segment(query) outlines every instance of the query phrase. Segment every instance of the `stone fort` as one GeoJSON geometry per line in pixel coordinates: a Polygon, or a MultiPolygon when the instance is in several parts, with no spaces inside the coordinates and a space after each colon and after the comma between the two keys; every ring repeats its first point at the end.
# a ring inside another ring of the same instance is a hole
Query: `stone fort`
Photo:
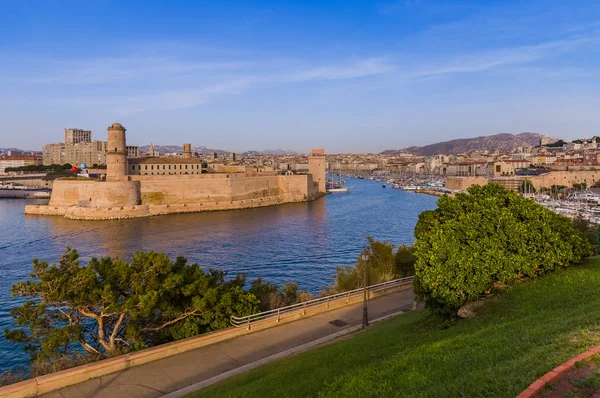
{"type": "Polygon", "coordinates": [[[106,162],[107,167],[105,180],[74,177],[58,179],[54,183],[49,205],[29,205],[25,207],[25,214],[44,215],[55,215],[74,219],[99,220],[144,217],[165,214],[250,208],[314,200],[326,194],[325,177],[325,156],[323,151],[314,150],[309,156],[309,171],[305,174],[279,173],[256,166],[240,166],[203,169],[201,159],[192,157],[191,144],[184,144],[182,158],[149,158],[127,159],[126,130],[120,123],[114,123],[108,129],[108,140],[106,162]]]}

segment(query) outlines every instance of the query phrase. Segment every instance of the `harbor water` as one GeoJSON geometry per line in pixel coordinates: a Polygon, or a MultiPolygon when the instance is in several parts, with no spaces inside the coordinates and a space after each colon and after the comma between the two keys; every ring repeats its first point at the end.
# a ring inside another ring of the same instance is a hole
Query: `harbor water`
{"type": "Polygon", "coordinates": [[[181,255],[205,267],[212,267],[232,272],[246,272],[249,280],[259,277],[280,284],[286,281],[296,281],[302,289],[316,293],[332,283],[336,265],[352,265],[365,244],[367,236],[397,244],[412,243],[414,227],[420,212],[436,207],[437,197],[383,187],[379,182],[356,179],[349,179],[346,185],[350,187],[350,192],[331,194],[317,201],[254,209],[161,216],[149,218],[111,221],[77,221],[56,217],[27,216],[22,214],[25,205],[44,201],[11,199],[0,200],[0,344],[0,371],[27,365],[28,357],[19,346],[4,340],[4,329],[13,326],[8,310],[22,302],[11,297],[10,285],[27,278],[34,258],[55,263],[67,245],[77,249],[84,260],[105,255],[129,257],[137,250],[164,252],[172,256],[181,255]]]}

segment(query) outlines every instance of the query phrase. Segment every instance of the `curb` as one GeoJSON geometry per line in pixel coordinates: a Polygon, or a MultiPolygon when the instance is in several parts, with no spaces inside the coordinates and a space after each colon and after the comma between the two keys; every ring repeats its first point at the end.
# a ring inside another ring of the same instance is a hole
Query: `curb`
{"type": "Polygon", "coordinates": [[[547,385],[553,383],[557,378],[571,370],[576,363],[588,358],[600,352],[600,346],[597,346],[569,360],[550,371],[535,381],[533,383],[517,396],[517,398],[527,398],[534,397],[540,393],[547,385]]]}
{"type": "MultiPolygon", "coordinates": [[[[357,325],[315,340],[269,356],[212,377],[202,381],[164,395],[160,398],[179,398],[207,387],[226,379],[245,372],[265,364],[317,346],[348,334],[354,333],[362,328],[362,325],[357,325]]],[[[390,318],[399,315],[409,312],[410,311],[399,311],[370,321],[369,324],[376,323],[390,318]]]]}

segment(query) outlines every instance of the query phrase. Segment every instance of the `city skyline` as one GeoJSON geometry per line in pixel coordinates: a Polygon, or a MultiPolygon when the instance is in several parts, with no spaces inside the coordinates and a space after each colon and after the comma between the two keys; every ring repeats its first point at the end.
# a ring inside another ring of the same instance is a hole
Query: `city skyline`
{"type": "Polygon", "coordinates": [[[468,137],[529,131],[567,139],[598,135],[600,128],[597,69],[600,38],[600,5],[581,2],[537,1],[486,2],[485,8],[472,0],[451,4],[416,0],[389,2],[309,2],[280,4],[268,1],[245,3],[124,2],[113,4],[62,2],[59,6],[42,3],[7,4],[0,26],[0,53],[5,61],[0,67],[0,116],[3,121],[1,146],[40,150],[44,143],[58,142],[64,128],[75,126],[93,131],[100,138],[112,122],[119,121],[127,128],[133,145],[184,143],[237,152],[283,148],[306,152],[312,147],[324,147],[330,152],[375,152],[468,137]]]}

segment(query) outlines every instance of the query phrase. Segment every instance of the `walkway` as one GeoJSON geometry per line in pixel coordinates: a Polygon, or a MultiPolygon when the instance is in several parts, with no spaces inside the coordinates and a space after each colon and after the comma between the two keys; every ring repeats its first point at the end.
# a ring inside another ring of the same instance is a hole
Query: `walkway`
{"type": "MultiPolygon", "coordinates": [[[[43,395],[46,398],[74,398],[84,397],[103,398],[126,397],[159,397],[250,363],[360,324],[362,320],[362,304],[355,304],[311,317],[224,341],[170,357],[148,363],[74,385],[43,395]],[[343,321],[345,325],[338,327],[330,323],[335,320],[343,321]]],[[[369,318],[374,319],[400,311],[407,311],[411,309],[414,295],[411,288],[370,300],[369,305],[369,318]]]]}

